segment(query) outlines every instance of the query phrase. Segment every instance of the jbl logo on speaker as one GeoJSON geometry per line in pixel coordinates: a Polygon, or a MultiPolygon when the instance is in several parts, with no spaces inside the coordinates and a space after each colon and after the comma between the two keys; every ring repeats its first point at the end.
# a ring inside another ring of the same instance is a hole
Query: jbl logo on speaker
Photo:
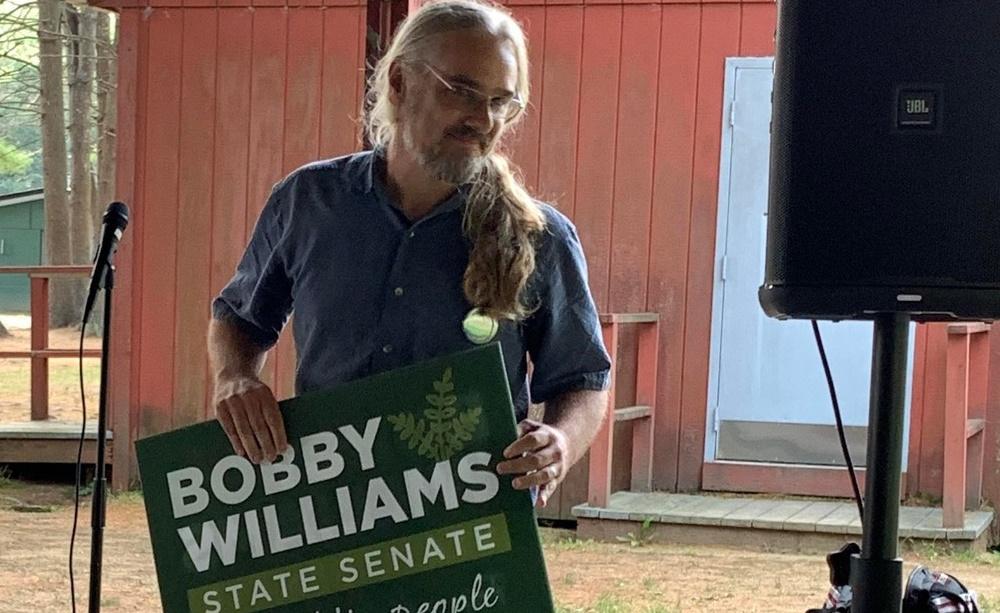
{"type": "Polygon", "coordinates": [[[910,128],[935,129],[937,125],[937,107],[938,97],[937,92],[928,90],[899,89],[897,113],[897,128],[910,128]]]}

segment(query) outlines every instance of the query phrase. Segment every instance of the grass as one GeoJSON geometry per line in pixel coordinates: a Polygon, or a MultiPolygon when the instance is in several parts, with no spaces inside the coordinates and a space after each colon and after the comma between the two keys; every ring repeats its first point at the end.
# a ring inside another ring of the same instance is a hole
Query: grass
{"type": "Polygon", "coordinates": [[[21,359],[3,359],[0,363],[0,397],[7,398],[28,398],[28,391],[30,387],[30,361],[21,359]]]}
{"type": "MultiPolygon", "coordinates": [[[[594,602],[583,607],[563,605],[556,603],[556,613],[677,613],[681,611],[679,605],[649,604],[638,606],[634,603],[662,600],[663,594],[660,584],[657,580],[648,577],[641,580],[641,590],[630,592],[627,596],[608,592],[601,593],[594,602]]],[[[590,540],[580,540],[573,531],[548,528],[540,528],[539,533],[544,549],[563,551],[592,551],[607,550],[610,545],[590,540]]],[[[565,573],[561,579],[563,585],[572,586],[578,584],[581,579],[577,573],[571,571],[565,573]]],[[[617,587],[625,589],[620,582],[617,587]]],[[[642,545],[649,541],[642,540],[642,545]]]]}
{"type": "MultiPolygon", "coordinates": [[[[673,605],[663,604],[646,605],[637,609],[632,603],[632,599],[605,593],[600,596],[593,604],[583,607],[576,607],[556,605],[556,613],[680,613],[682,610],[679,603],[673,605]]],[[[980,596],[979,601],[981,613],[1000,613],[1000,599],[980,596]]]]}
{"type": "Polygon", "coordinates": [[[582,540],[578,538],[574,532],[570,530],[550,528],[540,528],[539,531],[540,540],[545,548],[564,551],[583,551],[600,549],[603,545],[591,540],[582,540]]]}
{"type": "Polygon", "coordinates": [[[652,518],[646,518],[642,523],[637,531],[630,531],[624,536],[616,537],[619,542],[627,543],[632,547],[642,547],[652,542],[655,534],[655,529],[652,525],[652,518]]]}
{"type": "MultiPolygon", "coordinates": [[[[0,407],[0,421],[27,421],[30,417],[30,361],[25,359],[0,359],[0,397],[6,401],[0,407]]],[[[79,365],[77,358],[60,358],[49,360],[49,400],[51,417],[78,421],[80,416],[79,365]]],[[[100,360],[96,358],[84,358],[84,378],[88,412],[92,418],[96,414],[99,388],[100,360]]]]}
{"type": "MultiPolygon", "coordinates": [[[[981,552],[966,550],[954,550],[950,547],[934,544],[930,544],[914,548],[914,553],[928,560],[930,566],[948,573],[947,564],[953,562],[992,567],[1000,569],[1000,552],[981,552]]],[[[979,594],[980,609],[982,613],[1000,613],[1000,597],[990,597],[979,594]]],[[[975,590],[976,586],[966,583],[969,589],[975,590]]],[[[966,582],[960,574],[956,573],[959,579],[966,582]]]]}
{"type": "MultiPolygon", "coordinates": [[[[679,613],[683,611],[717,611],[740,610],[797,611],[821,604],[826,588],[826,570],[821,557],[796,555],[790,558],[762,554],[753,546],[746,551],[688,546],[683,547],[656,543],[639,549],[627,543],[601,543],[577,538],[571,530],[542,528],[540,533],[548,560],[548,575],[557,613],[679,613]],[[783,606],[768,608],[741,601],[741,608],[731,605],[761,584],[760,578],[741,579],[759,572],[770,577],[763,588],[771,596],[779,598],[783,606]],[[791,565],[797,568],[791,572],[783,570],[791,565]],[[803,581],[809,588],[801,590],[803,581]]],[[[942,545],[915,550],[921,562],[937,569],[953,572],[971,588],[979,591],[983,613],[1000,613],[1000,584],[992,579],[1000,568],[1000,555],[949,551],[942,545]]],[[[134,568],[151,569],[150,559],[134,553],[148,544],[141,508],[142,490],[132,490],[112,495],[112,509],[117,512],[116,532],[127,531],[131,535],[117,545],[129,553],[129,576],[135,576],[134,568]]],[[[27,498],[15,490],[0,491],[0,508],[24,512],[10,529],[24,529],[30,535],[32,522],[45,522],[45,505],[55,506],[58,511],[70,509],[64,496],[56,497],[46,483],[44,497],[27,498]],[[36,506],[3,504],[3,498],[15,495],[36,506]]],[[[107,596],[120,599],[120,610],[152,610],[155,593],[147,590],[147,584],[131,583],[129,588],[147,594],[149,599],[138,607],[128,590],[107,596]]],[[[37,563],[40,570],[63,560],[62,545],[47,553],[53,560],[37,563]]],[[[57,610],[55,606],[31,610],[57,610]]],[[[9,481],[18,482],[5,472],[9,481]]]]}
{"type": "MultiPolygon", "coordinates": [[[[636,600],[657,600],[657,595],[662,596],[657,581],[647,578],[642,581],[643,594],[636,594],[626,597],[606,592],[600,595],[592,604],[582,607],[556,604],[556,613],[681,613],[680,602],[673,605],[659,604],[648,605],[638,608],[632,603],[636,600]]],[[[956,552],[945,554],[941,557],[951,560],[1000,566],[1000,554],[987,553],[956,552]]],[[[983,613],[1000,613],[1000,597],[990,597],[979,595],[980,611],[983,613]]],[[[567,584],[574,583],[570,579],[573,575],[568,573],[565,578],[567,584]]]]}
{"type": "Polygon", "coordinates": [[[114,501],[118,501],[130,503],[142,503],[144,500],[142,489],[133,489],[131,490],[127,490],[111,493],[110,498],[114,501]]]}
{"type": "MultiPolygon", "coordinates": [[[[71,357],[66,359],[54,359],[50,361],[50,369],[49,378],[50,388],[72,388],[75,392],[79,387],[79,360],[71,357]]],[[[99,384],[100,362],[99,358],[84,358],[84,378],[87,391],[96,390],[99,384]]]]}
{"type": "Polygon", "coordinates": [[[939,560],[946,561],[951,561],[995,567],[1000,569],[1000,552],[978,552],[965,549],[961,550],[956,550],[946,545],[939,545],[933,543],[914,547],[913,552],[933,563],[939,560]]]}
{"type": "Polygon", "coordinates": [[[630,601],[611,594],[605,593],[600,596],[594,604],[583,608],[575,607],[556,606],[556,613],[679,613],[682,609],[674,606],[658,604],[646,606],[637,610],[630,601]]]}

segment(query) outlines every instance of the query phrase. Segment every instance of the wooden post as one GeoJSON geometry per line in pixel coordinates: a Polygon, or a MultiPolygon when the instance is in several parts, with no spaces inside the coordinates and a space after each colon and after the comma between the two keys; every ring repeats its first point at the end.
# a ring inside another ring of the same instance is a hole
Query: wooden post
{"type": "Polygon", "coordinates": [[[995,509],[1000,508],[1000,333],[996,334],[990,333],[988,344],[990,348],[990,360],[988,366],[990,374],[988,378],[988,397],[985,407],[983,439],[984,454],[983,477],[983,496],[995,509]]]}
{"type": "Polygon", "coordinates": [[[651,491],[655,424],[655,404],[657,380],[659,324],[655,322],[641,324],[639,329],[636,383],[636,405],[650,407],[649,417],[633,422],[631,491],[646,492],[651,491]]]}
{"type": "Polygon", "coordinates": [[[611,382],[608,395],[608,405],[604,422],[590,449],[588,488],[588,504],[593,507],[606,507],[610,498],[611,491],[611,474],[615,420],[615,380],[618,346],[618,324],[614,320],[601,326],[604,342],[610,356],[611,368],[611,382]]]}
{"type": "MultiPolygon", "coordinates": [[[[49,320],[48,302],[49,279],[45,277],[30,277],[31,337],[31,352],[38,352],[46,350],[48,346],[49,320]]],[[[32,355],[30,369],[31,377],[31,409],[31,421],[48,420],[48,358],[44,356],[32,355]]]]}
{"type": "Polygon", "coordinates": [[[960,528],[964,526],[964,514],[966,499],[966,487],[967,465],[966,450],[969,389],[969,335],[962,333],[949,333],[947,343],[943,475],[943,527],[948,528],[960,528]]]}
{"type": "Polygon", "coordinates": [[[970,338],[969,373],[969,402],[967,412],[967,435],[966,448],[967,476],[965,503],[967,510],[978,509],[982,502],[985,441],[986,411],[988,388],[990,339],[988,331],[981,331],[972,334],[970,338]]]}
{"type": "Polygon", "coordinates": [[[943,524],[945,528],[960,528],[964,526],[965,510],[979,508],[983,492],[983,479],[987,426],[990,344],[989,333],[990,325],[972,322],[972,324],[949,324],[948,331],[946,370],[944,450],[943,467],[943,524]]]}
{"type": "Polygon", "coordinates": [[[141,301],[140,285],[133,282],[134,271],[142,270],[136,261],[142,253],[139,241],[144,213],[142,205],[142,171],[144,166],[146,111],[145,91],[141,86],[146,77],[140,75],[149,59],[142,51],[148,33],[145,12],[140,8],[118,10],[117,75],[116,189],[114,197],[128,204],[136,221],[123,238],[116,257],[117,267],[111,356],[102,357],[110,360],[108,401],[113,419],[112,491],[126,490],[137,475],[134,453],[135,432],[133,416],[138,408],[132,401],[133,379],[137,382],[138,370],[133,368],[131,355],[139,349],[139,338],[133,339],[132,315],[141,301]]]}

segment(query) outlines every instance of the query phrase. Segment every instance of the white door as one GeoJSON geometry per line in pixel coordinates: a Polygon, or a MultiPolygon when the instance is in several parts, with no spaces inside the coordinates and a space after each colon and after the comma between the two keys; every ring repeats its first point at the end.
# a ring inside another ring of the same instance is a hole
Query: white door
{"type": "MultiPolygon", "coordinates": [[[[843,465],[831,402],[816,345],[809,321],[779,321],[766,317],[758,303],[757,291],[764,277],[772,58],[731,58],[727,62],[713,312],[712,345],[706,459],[826,465],[843,465]]],[[[869,322],[819,322],[855,463],[864,466],[868,414],[873,324],[869,322]]]]}

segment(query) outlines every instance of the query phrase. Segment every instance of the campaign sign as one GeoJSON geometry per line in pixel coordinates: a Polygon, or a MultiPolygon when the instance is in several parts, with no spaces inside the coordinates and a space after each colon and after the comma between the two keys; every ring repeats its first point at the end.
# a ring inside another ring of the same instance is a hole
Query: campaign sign
{"type": "Polygon", "coordinates": [[[249,613],[257,611],[347,613],[553,612],[553,607],[529,494],[512,488],[510,476],[498,476],[495,469],[505,447],[517,437],[512,406],[499,346],[493,344],[281,402],[291,449],[271,464],[255,465],[234,453],[218,422],[209,422],[137,441],[137,452],[163,607],[167,613],[249,613]]]}

